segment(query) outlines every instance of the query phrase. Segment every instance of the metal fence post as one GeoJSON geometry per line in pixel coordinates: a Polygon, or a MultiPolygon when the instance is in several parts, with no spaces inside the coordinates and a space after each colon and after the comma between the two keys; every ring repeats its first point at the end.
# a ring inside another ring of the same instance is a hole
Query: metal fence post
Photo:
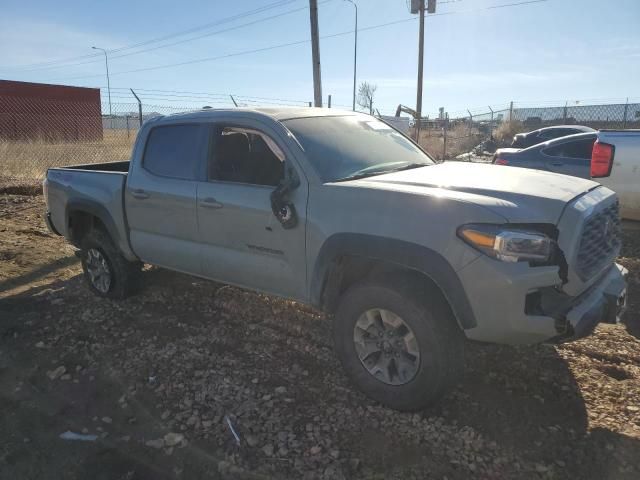
{"type": "Polygon", "coordinates": [[[130,132],[129,119],[129,115],[127,115],[125,116],[126,120],[127,138],[130,138],[130,132]]]}
{"type": "Polygon", "coordinates": [[[470,137],[472,133],[473,117],[472,113],[468,110],[467,111],[469,114],[469,123],[468,134],[470,137]]]}
{"type": "Polygon", "coordinates": [[[447,119],[444,119],[443,124],[443,151],[442,160],[444,161],[446,158],[447,138],[447,129],[448,123],[447,119]]]}
{"type": "Polygon", "coordinates": [[[566,124],[567,122],[567,115],[568,105],[568,101],[566,101],[563,111],[563,123],[566,124]]]}
{"type": "Polygon", "coordinates": [[[490,127],[491,135],[492,135],[494,127],[494,122],[493,124],[494,118],[494,112],[490,105],[488,107],[491,113],[490,127]]]}
{"type": "Polygon", "coordinates": [[[513,108],[514,102],[512,101],[510,102],[509,115],[509,122],[512,122],[513,120],[513,108]]]}
{"type": "Polygon", "coordinates": [[[623,129],[626,129],[627,121],[628,106],[629,102],[628,97],[627,97],[624,109],[623,124],[623,129]]]}
{"type": "Polygon", "coordinates": [[[328,102],[327,107],[330,108],[331,108],[331,103],[332,97],[330,93],[328,96],[328,102]]]}
{"type": "Polygon", "coordinates": [[[134,91],[130,87],[130,90],[136,99],[138,103],[139,119],[139,126],[142,127],[143,120],[142,115],[142,104],[140,99],[134,91]]]}

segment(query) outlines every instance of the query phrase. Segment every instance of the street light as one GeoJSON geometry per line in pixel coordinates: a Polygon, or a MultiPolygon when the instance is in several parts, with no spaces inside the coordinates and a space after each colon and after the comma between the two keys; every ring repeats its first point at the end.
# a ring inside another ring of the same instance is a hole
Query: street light
{"type": "Polygon", "coordinates": [[[107,51],[104,49],[99,47],[93,46],[92,45],[92,49],[100,50],[104,53],[105,57],[105,62],[107,79],[108,91],[109,109],[109,113],[110,119],[112,116],[112,109],[110,91],[110,84],[109,75],[108,60],[107,51]]]}
{"type": "Polygon", "coordinates": [[[358,25],[358,10],[357,5],[354,0],[344,0],[354,5],[355,11],[355,30],[354,51],[354,55],[353,78],[353,106],[352,108],[355,112],[356,98],[356,83],[357,61],[357,47],[358,25]]]}

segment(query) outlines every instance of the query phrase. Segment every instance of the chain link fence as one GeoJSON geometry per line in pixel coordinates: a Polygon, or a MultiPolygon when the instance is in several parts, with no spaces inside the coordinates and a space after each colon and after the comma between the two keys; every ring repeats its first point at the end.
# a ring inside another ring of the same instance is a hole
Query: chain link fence
{"type": "MultiPolygon", "coordinates": [[[[195,106],[182,106],[138,103],[134,102],[105,104],[11,98],[0,97],[0,181],[36,182],[41,180],[49,167],[86,163],[129,160],[139,127],[146,120],[155,116],[194,110],[195,106]]],[[[477,160],[482,157],[479,153],[509,144],[514,132],[562,124],[582,124],[598,129],[640,128],[640,103],[597,105],[571,105],[544,107],[527,107],[512,103],[486,112],[471,111],[448,114],[442,110],[436,119],[423,118],[420,124],[420,142],[435,158],[467,160],[477,160]]],[[[260,106],[260,102],[255,101],[250,106],[260,106]]],[[[215,105],[233,107],[230,100],[228,105],[215,105]]],[[[415,135],[415,124],[410,134],[415,135]]]]}
{"type": "Polygon", "coordinates": [[[508,105],[494,108],[488,107],[488,111],[469,111],[450,114],[442,110],[436,119],[422,119],[420,126],[420,143],[434,156],[439,159],[453,159],[482,161],[482,152],[495,150],[495,148],[510,145],[514,133],[529,131],[545,127],[561,125],[583,125],[598,129],[640,129],[640,103],[624,103],[589,105],[570,105],[538,107],[525,106],[512,102],[508,105]]]}

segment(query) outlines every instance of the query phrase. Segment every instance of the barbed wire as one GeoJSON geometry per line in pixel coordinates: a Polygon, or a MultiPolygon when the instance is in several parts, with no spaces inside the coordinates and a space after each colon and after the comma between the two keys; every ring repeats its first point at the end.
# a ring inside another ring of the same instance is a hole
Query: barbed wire
{"type": "MultiPolygon", "coordinates": [[[[184,98],[172,98],[173,103],[162,97],[142,97],[142,119],[139,115],[138,104],[118,89],[110,106],[103,97],[102,104],[95,102],[76,102],[60,100],[30,99],[0,96],[0,176],[25,180],[41,179],[49,167],[76,164],[127,160],[141,124],[152,117],[201,109],[205,105],[221,108],[235,108],[230,97],[197,98],[187,104],[184,98]],[[112,115],[102,114],[110,110],[112,115]]],[[[545,126],[565,124],[581,124],[597,128],[640,128],[640,103],[617,103],[601,105],[562,105],[519,108],[514,101],[514,106],[482,112],[474,109],[469,112],[443,112],[443,118],[437,115],[423,120],[425,130],[431,141],[443,146],[440,157],[444,158],[488,138],[503,122],[514,121],[521,123],[522,128],[531,130],[545,126]],[[446,146],[442,145],[444,136],[448,139],[446,146]]],[[[300,104],[263,97],[235,96],[239,104],[249,108],[291,106],[300,108],[300,104]]],[[[409,119],[400,121],[409,129],[409,119]]]]}

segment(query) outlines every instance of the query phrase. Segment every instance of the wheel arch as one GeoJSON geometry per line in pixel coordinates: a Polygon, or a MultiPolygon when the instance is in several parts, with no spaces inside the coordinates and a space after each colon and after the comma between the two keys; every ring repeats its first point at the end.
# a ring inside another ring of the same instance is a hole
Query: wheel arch
{"type": "Polygon", "coordinates": [[[470,329],[477,325],[473,311],[458,275],[446,259],[437,252],[427,247],[401,240],[365,234],[341,233],[329,237],[321,248],[314,267],[310,283],[310,295],[312,303],[323,310],[332,313],[335,309],[340,295],[356,282],[364,278],[392,272],[409,274],[426,289],[433,285],[445,299],[462,329],[470,329]]]}
{"type": "Polygon", "coordinates": [[[91,229],[96,228],[102,229],[108,234],[115,245],[119,244],[121,240],[114,220],[108,210],[102,205],[96,202],[85,200],[75,200],[67,204],[66,208],[65,217],[69,241],[79,248],[83,238],[91,229]]]}

